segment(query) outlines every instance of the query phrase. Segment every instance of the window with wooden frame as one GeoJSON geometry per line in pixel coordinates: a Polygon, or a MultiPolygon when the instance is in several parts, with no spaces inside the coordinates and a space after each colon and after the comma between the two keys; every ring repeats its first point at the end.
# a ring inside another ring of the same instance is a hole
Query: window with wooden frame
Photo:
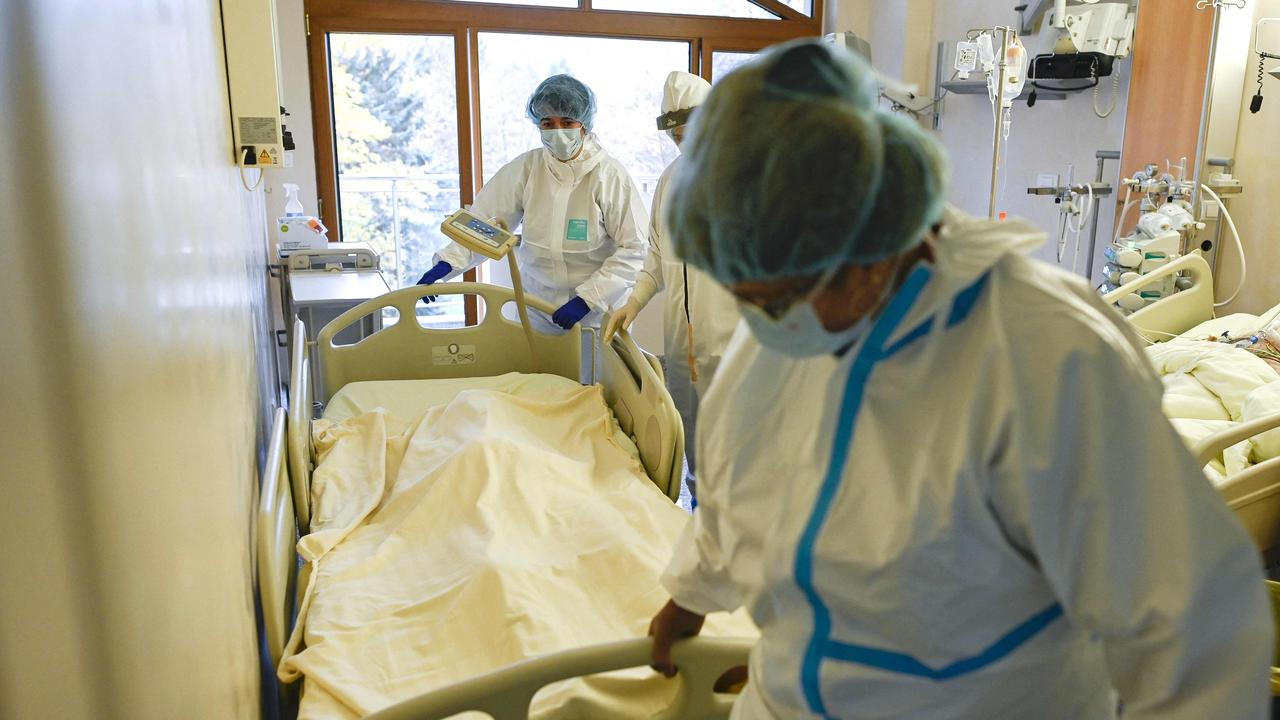
{"type": "MultiPolygon", "coordinates": [[[[381,252],[388,281],[398,288],[413,284],[430,265],[432,254],[446,243],[438,228],[442,217],[471,201],[482,183],[507,162],[539,144],[537,128],[524,117],[525,102],[537,83],[551,74],[566,72],[582,79],[597,93],[599,110],[594,129],[606,149],[626,166],[650,202],[658,175],[675,156],[675,149],[654,126],[666,73],[684,69],[713,81],[766,46],[799,37],[820,35],[823,0],[305,0],[320,207],[324,221],[343,240],[368,242],[381,252]]],[[[425,327],[475,323],[477,308],[457,300],[421,307],[418,319],[425,327]]],[[[494,267],[497,283],[504,268],[494,267]]]]}

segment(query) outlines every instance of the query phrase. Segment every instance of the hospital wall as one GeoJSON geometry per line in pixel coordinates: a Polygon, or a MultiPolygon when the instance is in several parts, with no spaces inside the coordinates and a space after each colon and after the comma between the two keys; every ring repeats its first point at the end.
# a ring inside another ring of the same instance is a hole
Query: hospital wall
{"type": "MultiPolygon", "coordinates": [[[[1068,164],[1074,164],[1075,182],[1094,179],[1097,167],[1096,150],[1122,150],[1131,62],[1125,60],[1116,64],[1120,79],[1115,111],[1105,120],[1095,115],[1092,91],[1071,94],[1061,101],[1041,100],[1033,107],[1015,103],[1003,174],[998,191],[997,210],[1026,219],[1047,232],[1056,233],[1059,207],[1048,197],[1027,195],[1027,188],[1037,185],[1038,174],[1061,175],[1064,183],[1068,164]]],[[[993,115],[985,94],[964,96],[951,94],[945,101],[940,134],[952,161],[950,200],[966,212],[986,217],[989,205],[993,139],[993,115]]],[[[943,73],[950,78],[955,44],[969,28],[1017,23],[1011,4],[1005,0],[973,0],[969,2],[937,2],[935,11],[933,41],[948,44],[943,73]]],[[[1112,237],[1112,213],[1103,211],[1098,222],[1098,248],[1112,237]]],[[[1033,254],[1046,262],[1056,263],[1056,244],[1053,237],[1033,254]]],[[[1098,104],[1104,109],[1110,103],[1112,88],[1110,79],[1102,79],[1098,104]]],[[[1117,186],[1118,162],[1106,162],[1104,181],[1117,186]]],[[[1047,50],[1036,36],[1023,39],[1031,56],[1047,50]]],[[[1081,238],[1079,266],[1083,271],[1087,251],[1087,227],[1081,238]]],[[[1075,243],[1066,248],[1063,267],[1070,267],[1075,243]]],[[[1114,194],[1098,207],[1114,207],[1114,194]]]]}
{"type": "MultiPolygon", "coordinates": [[[[1277,160],[1277,140],[1280,136],[1280,81],[1267,75],[1263,83],[1264,104],[1259,114],[1250,113],[1248,107],[1256,89],[1257,55],[1252,52],[1256,19],[1266,17],[1280,17],[1280,0],[1260,0],[1249,4],[1255,18],[1249,25],[1248,42],[1236,42],[1234,51],[1248,56],[1236,140],[1234,173],[1244,184],[1244,194],[1229,200],[1230,211],[1240,233],[1247,259],[1247,281],[1236,300],[1219,310],[1219,314],[1234,312],[1260,313],[1280,302],[1280,237],[1274,212],[1274,189],[1280,186],[1280,164],[1277,160]]],[[[1240,265],[1237,251],[1228,231],[1224,230],[1217,277],[1219,299],[1227,298],[1238,284],[1240,265]]],[[[1267,70],[1277,65],[1276,61],[1267,61],[1267,70]]]]}
{"type": "MultiPolygon", "coordinates": [[[[1051,199],[1026,194],[1040,174],[1065,175],[1068,162],[1074,164],[1076,181],[1092,180],[1096,171],[1096,150],[1121,150],[1130,70],[1128,61],[1119,62],[1120,94],[1115,111],[1106,120],[1095,117],[1091,92],[1070,95],[1064,100],[1042,100],[1030,109],[1020,102],[1015,107],[997,209],[1027,220],[1049,233],[1056,232],[1058,212],[1051,199]]],[[[925,95],[932,92],[937,42],[945,42],[944,78],[951,78],[954,46],[969,29],[1017,23],[1009,0],[966,0],[962,2],[942,2],[935,0],[837,0],[828,30],[855,32],[870,40],[874,64],[885,73],[917,85],[925,95]]],[[[965,212],[986,217],[989,203],[993,138],[993,113],[985,95],[948,94],[943,102],[939,134],[951,161],[949,200],[965,212]]],[[[1098,231],[1099,246],[1111,237],[1111,213],[1102,213],[1098,231]]],[[[1050,263],[1056,262],[1055,244],[1049,241],[1033,254],[1050,263]]],[[[1111,82],[1104,79],[1099,105],[1105,109],[1111,97],[1111,82]]],[[[1114,161],[1107,162],[1105,180],[1114,185],[1118,168],[1114,161]]],[[[1082,236],[1079,264],[1082,269],[1087,255],[1087,227],[1082,236]]],[[[1041,50],[1037,37],[1024,38],[1031,55],[1041,50]]],[[[1063,265],[1071,265],[1071,245],[1063,265]]]]}
{"type": "Polygon", "coordinates": [[[266,338],[265,225],[262,195],[244,190],[233,163],[218,4],[195,0],[112,3],[95,0],[9,0],[0,14],[0,172],[0,333],[6,351],[0,353],[0,457],[4,458],[0,515],[0,718],[247,718],[259,715],[259,674],[254,619],[250,524],[273,371],[266,338]]]}

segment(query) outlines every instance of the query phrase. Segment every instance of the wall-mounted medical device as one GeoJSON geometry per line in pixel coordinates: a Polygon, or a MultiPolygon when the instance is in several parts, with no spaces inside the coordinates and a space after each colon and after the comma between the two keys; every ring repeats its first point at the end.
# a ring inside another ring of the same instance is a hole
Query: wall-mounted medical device
{"type": "Polygon", "coordinates": [[[277,22],[275,0],[222,0],[221,4],[235,160],[242,167],[284,167],[286,161],[286,132],[282,124],[281,85],[279,71],[277,22]]]}
{"type": "Polygon", "coordinates": [[[1256,113],[1260,111],[1263,101],[1262,95],[1264,75],[1269,74],[1273,77],[1280,78],[1280,66],[1276,66],[1269,71],[1265,70],[1265,61],[1269,59],[1276,60],[1280,59],[1280,18],[1262,18],[1257,22],[1254,43],[1254,52],[1258,54],[1257,90],[1251,101],[1250,108],[1251,113],[1256,113]]]}
{"type": "Polygon", "coordinates": [[[1042,44],[1052,51],[1035,57],[1030,74],[1035,80],[1060,80],[1089,79],[1096,82],[1097,78],[1111,76],[1115,60],[1128,57],[1132,48],[1136,19],[1136,8],[1127,0],[1116,2],[1103,2],[1099,0],[1078,0],[1070,4],[1065,0],[1055,0],[1053,8],[1046,13],[1041,28],[1042,44]]]}

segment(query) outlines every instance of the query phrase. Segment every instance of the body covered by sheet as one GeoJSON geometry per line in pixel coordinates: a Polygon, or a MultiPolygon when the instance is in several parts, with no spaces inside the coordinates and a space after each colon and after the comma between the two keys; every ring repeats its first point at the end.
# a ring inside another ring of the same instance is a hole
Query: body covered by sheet
{"type": "MultiPolygon", "coordinates": [[[[667,598],[657,579],[687,518],[647,478],[637,460],[619,445],[600,389],[567,382],[554,399],[523,397],[495,390],[467,390],[412,422],[374,411],[337,422],[317,421],[314,435],[319,464],[313,480],[314,531],[299,542],[300,555],[308,562],[300,619],[280,668],[281,679],[307,678],[301,718],[357,717],[388,705],[524,659],[560,650],[645,635],[649,619],[667,598]]],[[[676,686],[645,669],[565,682],[542,691],[534,703],[534,717],[646,717],[670,701],[676,686]]],[[[738,615],[708,619],[708,633],[731,636],[755,635],[751,623],[738,615]]]]}
{"type": "MultiPolygon", "coordinates": [[[[1263,360],[1251,353],[1228,344],[1184,339],[1176,339],[1146,348],[1148,356],[1162,377],[1165,389],[1163,401],[1164,412],[1191,446],[1238,423],[1280,411],[1280,376],[1263,360]]],[[[1280,448],[1272,434],[1242,441],[1224,450],[1222,456],[1207,466],[1207,471],[1216,482],[1242,471],[1251,464],[1275,457],[1280,448]]]]}

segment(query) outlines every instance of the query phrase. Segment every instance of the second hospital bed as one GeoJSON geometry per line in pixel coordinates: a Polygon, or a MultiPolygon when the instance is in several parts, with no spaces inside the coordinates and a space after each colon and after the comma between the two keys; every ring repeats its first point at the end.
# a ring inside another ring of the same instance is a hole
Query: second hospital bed
{"type": "MultiPolygon", "coordinates": [[[[379,476],[378,464],[358,454],[354,465],[368,468],[355,473],[316,464],[317,443],[326,463],[334,460],[334,438],[360,446],[360,439],[339,437],[361,423],[388,427],[425,408],[436,428],[454,427],[471,419],[488,428],[509,414],[538,409],[550,399],[599,416],[605,437],[594,441],[610,459],[592,455],[589,462],[613,467],[606,481],[584,480],[612,494],[589,512],[605,515],[618,506],[631,515],[613,521],[635,548],[605,556],[607,566],[569,579],[656,587],[653,559],[668,553],[683,520],[672,520],[682,472],[683,430],[655,363],[624,333],[602,349],[593,364],[600,387],[579,386],[579,330],[560,336],[535,335],[538,356],[536,369],[520,326],[503,317],[502,308],[513,301],[510,290],[459,282],[442,287],[399,290],[356,307],[322,329],[318,341],[326,405],[324,417],[313,423],[309,356],[301,347],[294,347],[287,443],[272,456],[289,477],[263,489],[259,527],[259,575],[269,646],[285,677],[296,677],[313,599],[344,584],[330,571],[327,586],[312,587],[312,562],[295,579],[292,517],[304,536],[297,546],[307,553],[335,531],[335,519],[363,501],[369,513],[394,512],[401,488],[373,489],[337,500],[334,488],[362,486],[365,476],[379,476]],[[424,294],[475,293],[488,311],[478,326],[449,330],[425,329],[415,322],[414,307],[424,294]],[[386,307],[396,308],[402,320],[353,345],[336,345],[332,340],[342,328],[386,307]],[[286,646],[290,601],[297,594],[301,623],[286,646]],[[629,461],[638,466],[643,483],[632,484],[616,469],[629,461]],[[482,413],[490,405],[499,409],[491,419],[482,413]]],[[[641,627],[610,643],[571,630],[547,657],[523,656],[515,649],[516,665],[485,667],[472,678],[465,657],[434,665],[430,672],[449,675],[447,682],[421,681],[431,692],[407,695],[395,682],[385,683],[369,696],[361,688],[332,683],[320,672],[315,691],[304,690],[301,717],[354,717],[376,711],[372,717],[428,720],[475,708],[499,719],[533,717],[595,717],[611,703],[635,701],[646,717],[658,701],[665,717],[726,718],[732,697],[723,693],[725,672],[745,664],[754,630],[741,614],[708,622],[709,633],[676,649],[682,679],[672,682],[652,677],[648,669],[630,670],[630,677],[574,678],[647,665],[649,644],[641,627]]],[[[433,524],[483,508],[501,516],[480,529],[497,535],[511,530],[528,557],[565,550],[555,542],[556,522],[540,524],[543,515],[570,516],[546,505],[535,486],[521,481],[518,472],[485,482],[454,472],[449,485],[475,484],[485,496],[436,513],[433,524]],[[492,502],[506,482],[522,500],[492,502]],[[536,529],[520,527],[521,518],[538,525],[536,529]]],[[[351,599],[328,603],[330,640],[365,631],[342,623],[361,603],[359,588],[351,599]]],[[[518,638],[539,620],[517,618],[513,627],[475,629],[490,639],[518,638]]],[[[399,427],[409,446],[438,444],[447,431],[415,433],[399,427]]],[[[359,665],[378,664],[386,645],[356,643],[359,665]]],[[[639,618],[658,610],[649,597],[637,598],[629,613],[639,618]]],[[[374,556],[396,543],[395,529],[375,542],[374,556]]],[[[345,530],[357,545],[364,527],[354,515],[345,530]]],[[[440,646],[427,651],[445,657],[459,650],[437,637],[440,646]]],[[[414,603],[400,597],[390,616],[412,611],[414,603]]],[[[616,604],[609,587],[585,588],[616,604]]],[[[531,600],[531,607],[550,607],[557,597],[531,600]]],[[[587,495],[560,494],[559,498],[596,503],[587,495]]],[[[437,494],[418,504],[424,513],[443,495],[437,494]]],[[[466,618],[467,604],[446,611],[466,618]]],[[[547,649],[536,632],[530,647],[547,649]]],[[[503,598],[529,592],[505,589],[503,598]]],[[[359,584],[345,584],[348,599],[359,584]]],[[[486,446],[480,457],[502,451],[486,446]]],[[[503,584],[500,573],[486,581],[503,584]]]]}
{"type": "Polygon", "coordinates": [[[1215,316],[1212,269],[1198,253],[1191,253],[1104,296],[1108,303],[1162,281],[1166,276],[1181,275],[1191,279],[1191,287],[1163,298],[1127,316],[1130,323],[1152,346],[1147,349],[1159,371],[1164,372],[1166,411],[1178,403],[1180,387],[1200,392],[1188,377],[1197,368],[1206,368],[1206,375],[1217,374],[1225,422],[1173,419],[1199,461],[1207,467],[1218,466],[1230,471],[1220,478],[1216,472],[1208,471],[1222,495],[1261,549],[1273,555],[1280,546],[1280,453],[1267,452],[1260,462],[1250,463],[1248,446],[1267,447],[1280,444],[1280,377],[1249,352],[1226,344],[1202,342],[1208,338],[1250,332],[1273,322],[1280,316],[1280,305],[1259,316],[1239,314],[1220,318],[1215,316]],[[1250,386],[1261,389],[1244,396],[1250,386]]]}

